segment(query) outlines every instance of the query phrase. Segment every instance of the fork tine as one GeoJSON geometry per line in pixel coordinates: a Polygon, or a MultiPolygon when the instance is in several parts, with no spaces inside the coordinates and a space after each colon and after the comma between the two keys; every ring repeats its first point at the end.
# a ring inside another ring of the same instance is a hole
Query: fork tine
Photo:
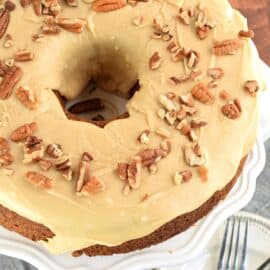
{"type": "Polygon", "coordinates": [[[233,270],[236,269],[236,265],[238,257],[239,252],[238,251],[239,247],[240,231],[240,219],[238,219],[237,233],[236,240],[234,255],[234,259],[233,261],[232,268],[233,270]]]}
{"type": "Polygon", "coordinates": [[[243,244],[241,258],[240,264],[240,268],[238,269],[242,270],[245,270],[246,266],[247,249],[247,244],[248,228],[248,221],[246,221],[245,224],[245,232],[243,244]]]}
{"type": "Polygon", "coordinates": [[[219,257],[217,270],[222,270],[223,266],[223,261],[225,252],[226,244],[228,236],[229,224],[229,219],[227,219],[226,227],[225,230],[223,238],[220,252],[219,257]]]}
{"type": "Polygon", "coordinates": [[[233,217],[232,222],[232,226],[230,238],[229,247],[228,253],[226,266],[226,270],[229,270],[230,266],[230,264],[232,249],[234,236],[235,220],[233,217]]]}

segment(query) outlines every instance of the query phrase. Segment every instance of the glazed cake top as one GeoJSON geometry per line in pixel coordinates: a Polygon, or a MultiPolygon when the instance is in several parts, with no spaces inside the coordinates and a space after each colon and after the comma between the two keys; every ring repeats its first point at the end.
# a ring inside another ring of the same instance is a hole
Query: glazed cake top
{"type": "Polygon", "coordinates": [[[45,244],[53,253],[61,253],[96,244],[113,245],[147,235],[174,218],[197,208],[230,181],[235,174],[241,158],[248,154],[254,144],[258,119],[258,90],[263,88],[258,54],[250,38],[252,33],[248,31],[246,19],[231,7],[227,0],[182,0],[147,1],[99,0],[93,3],[70,1],[59,5],[57,0],[32,1],[32,5],[22,0],[23,7],[17,3],[14,11],[11,2],[6,3],[0,17],[3,46],[0,50],[2,82],[0,86],[0,134],[1,138],[0,159],[0,203],[27,218],[45,225],[56,234],[45,244]],[[91,78],[94,78],[110,90],[126,94],[138,79],[141,88],[127,103],[128,118],[110,122],[104,128],[88,123],[68,120],[52,89],[56,89],[67,98],[75,98],[91,78]]]}

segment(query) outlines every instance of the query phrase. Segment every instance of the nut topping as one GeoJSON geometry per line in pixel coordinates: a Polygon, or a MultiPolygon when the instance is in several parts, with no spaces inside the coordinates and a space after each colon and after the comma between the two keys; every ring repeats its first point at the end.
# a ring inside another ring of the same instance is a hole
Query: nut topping
{"type": "Polygon", "coordinates": [[[82,188],[83,187],[85,183],[89,182],[91,179],[90,162],[88,155],[82,155],[81,161],[80,162],[78,171],[76,181],[76,190],[77,192],[81,192],[82,188]]]}
{"type": "Polygon", "coordinates": [[[228,118],[233,120],[239,118],[241,115],[242,109],[239,100],[235,99],[234,101],[231,101],[226,104],[222,107],[222,113],[228,118]]]}
{"type": "Polygon", "coordinates": [[[204,104],[208,105],[212,105],[214,103],[215,99],[214,95],[213,95],[205,85],[201,83],[198,83],[192,90],[192,94],[193,98],[199,101],[204,104]]]}
{"type": "Polygon", "coordinates": [[[242,44],[241,40],[237,39],[229,39],[231,40],[216,41],[214,44],[213,48],[214,50],[214,54],[217,56],[228,55],[232,55],[236,53],[238,49],[242,48],[243,44],[242,44]]]}
{"type": "Polygon", "coordinates": [[[92,5],[92,9],[97,12],[107,12],[119,9],[125,6],[126,6],[127,2],[126,0],[95,0],[92,5]]]}
{"type": "Polygon", "coordinates": [[[199,146],[197,142],[194,146],[194,144],[190,144],[184,145],[183,150],[185,159],[187,164],[194,167],[204,165],[206,161],[204,156],[201,153],[200,147],[199,146]]]}
{"type": "Polygon", "coordinates": [[[39,166],[43,171],[47,171],[51,169],[53,165],[53,164],[50,160],[42,159],[39,161],[39,166]]]}
{"type": "Polygon", "coordinates": [[[25,50],[21,50],[15,53],[14,57],[15,61],[21,62],[32,61],[34,59],[34,55],[33,52],[30,51],[26,49],[25,50]]]}
{"type": "Polygon", "coordinates": [[[16,92],[16,97],[27,107],[31,110],[33,110],[37,108],[38,107],[38,103],[36,98],[34,94],[30,89],[31,88],[25,87],[19,87],[17,91],[16,92]]]}
{"type": "Polygon", "coordinates": [[[0,40],[3,37],[7,30],[9,24],[10,18],[10,14],[9,10],[2,8],[0,10],[0,40]]]}
{"type": "Polygon", "coordinates": [[[207,122],[199,119],[195,119],[191,120],[191,128],[196,129],[198,129],[207,125],[207,122]]]}
{"type": "Polygon", "coordinates": [[[220,98],[224,100],[227,100],[231,98],[230,94],[225,90],[222,90],[220,93],[220,98]]]}
{"type": "Polygon", "coordinates": [[[159,100],[160,103],[166,110],[171,111],[176,111],[176,107],[173,102],[173,101],[169,99],[166,95],[160,95],[159,100]]]}
{"type": "Polygon", "coordinates": [[[4,138],[0,137],[0,167],[2,166],[6,166],[12,164],[14,160],[12,154],[10,152],[10,147],[8,141],[4,138]]]}
{"type": "Polygon", "coordinates": [[[140,135],[139,134],[138,141],[144,144],[149,144],[150,140],[149,138],[150,130],[144,130],[140,135]]]}
{"type": "Polygon", "coordinates": [[[64,29],[71,32],[76,33],[81,33],[86,24],[87,23],[85,19],[76,18],[72,19],[68,18],[57,18],[55,23],[64,29]]]}
{"type": "Polygon", "coordinates": [[[123,181],[127,180],[128,174],[128,168],[129,164],[127,163],[118,163],[118,174],[121,180],[125,180],[123,181]]]}
{"type": "Polygon", "coordinates": [[[26,173],[26,177],[29,182],[37,186],[39,186],[45,189],[49,189],[52,188],[53,182],[50,178],[47,178],[47,177],[43,175],[33,171],[30,171],[26,173]]]}
{"type": "Polygon", "coordinates": [[[141,176],[142,166],[142,162],[140,157],[137,156],[130,160],[129,166],[127,171],[128,175],[128,182],[131,188],[134,189],[138,189],[141,183],[141,176]]]}
{"type": "Polygon", "coordinates": [[[17,142],[25,140],[28,136],[32,136],[34,132],[36,132],[38,128],[37,124],[35,122],[31,122],[33,123],[23,125],[18,128],[14,131],[12,132],[11,136],[11,140],[15,142],[17,142]]]}
{"type": "Polygon", "coordinates": [[[20,3],[23,8],[24,8],[30,5],[31,4],[31,0],[20,0],[20,3]]]}
{"type": "Polygon", "coordinates": [[[192,172],[187,170],[186,171],[178,172],[175,173],[174,178],[174,183],[177,185],[181,185],[179,184],[185,183],[190,181],[192,177],[192,172]]]}
{"type": "Polygon", "coordinates": [[[44,155],[44,148],[42,139],[38,138],[35,136],[28,136],[26,139],[24,146],[24,156],[23,163],[28,164],[34,162],[36,162],[42,159],[44,155]]]}
{"type": "Polygon", "coordinates": [[[257,81],[253,80],[250,80],[246,82],[244,86],[245,90],[252,96],[256,96],[256,94],[259,90],[259,86],[257,81]]]}
{"type": "Polygon", "coordinates": [[[4,76],[2,81],[0,84],[0,99],[5,99],[9,97],[13,89],[17,83],[21,78],[23,73],[22,72],[21,68],[17,66],[13,66],[9,69],[8,69],[4,76]]]}
{"type": "Polygon", "coordinates": [[[246,31],[242,30],[239,32],[239,36],[243,38],[249,38],[253,39],[255,35],[254,32],[255,31],[250,30],[246,31]]]}
{"type": "Polygon", "coordinates": [[[216,80],[221,79],[224,75],[224,70],[221,68],[211,68],[209,69],[208,70],[208,74],[212,79],[216,80]]]}
{"type": "Polygon", "coordinates": [[[12,36],[9,34],[5,35],[5,36],[3,44],[4,49],[5,48],[9,48],[13,47],[14,44],[12,36]]]}
{"type": "Polygon", "coordinates": [[[189,94],[185,94],[187,95],[179,95],[179,99],[180,103],[185,105],[191,107],[195,104],[194,103],[192,96],[189,94]]]}
{"type": "Polygon", "coordinates": [[[92,176],[89,181],[86,182],[83,186],[81,190],[78,194],[79,195],[88,196],[92,193],[97,193],[102,191],[105,190],[106,187],[104,182],[96,177],[94,176],[92,176]]]}
{"type": "Polygon", "coordinates": [[[46,153],[51,157],[54,158],[58,158],[62,156],[63,154],[62,148],[61,145],[57,144],[49,144],[46,149],[46,153]]]}
{"type": "Polygon", "coordinates": [[[8,142],[5,138],[1,137],[0,138],[0,155],[2,155],[8,153],[10,151],[10,147],[8,142]]]}
{"type": "Polygon", "coordinates": [[[77,0],[66,0],[67,5],[71,7],[77,7],[78,5],[78,4],[77,0]]]}
{"type": "Polygon", "coordinates": [[[159,68],[161,63],[161,57],[159,53],[157,52],[155,52],[151,57],[149,61],[149,66],[151,70],[155,70],[159,68]]]}

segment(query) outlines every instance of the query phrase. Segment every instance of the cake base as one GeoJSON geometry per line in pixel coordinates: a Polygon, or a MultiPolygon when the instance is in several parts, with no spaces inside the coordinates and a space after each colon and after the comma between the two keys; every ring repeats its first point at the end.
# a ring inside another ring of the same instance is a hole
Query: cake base
{"type": "MultiPolygon", "coordinates": [[[[180,216],[165,224],[150,234],[146,236],[128,241],[116,246],[109,247],[102,245],[96,245],[87,247],[73,252],[73,256],[79,256],[83,254],[90,256],[109,255],[121,253],[126,253],[151,246],[162,242],[186,230],[200,219],[208,214],[218,203],[220,201],[224,199],[233,187],[242,171],[247,157],[244,157],[241,161],[234,177],[222,190],[215,192],[211,198],[198,208],[190,212],[180,216]]],[[[14,231],[33,241],[41,240],[46,241],[54,236],[54,233],[48,228],[45,225],[37,223],[23,217],[1,205],[0,206],[0,224],[9,230],[14,231]]]]}

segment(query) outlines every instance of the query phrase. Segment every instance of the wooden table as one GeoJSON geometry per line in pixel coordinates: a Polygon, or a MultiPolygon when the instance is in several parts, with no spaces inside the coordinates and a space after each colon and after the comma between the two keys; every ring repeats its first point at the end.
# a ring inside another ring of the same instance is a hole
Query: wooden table
{"type": "Polygon", "coordinates": [[[254,30],[255,34],[255,42],[259,50],[261,58],[269,65],[270,65],[270,0],[230,0],[233,6],[238,9],[247,17],[249,21],[249,25],[250,29],[254,30]]]}

